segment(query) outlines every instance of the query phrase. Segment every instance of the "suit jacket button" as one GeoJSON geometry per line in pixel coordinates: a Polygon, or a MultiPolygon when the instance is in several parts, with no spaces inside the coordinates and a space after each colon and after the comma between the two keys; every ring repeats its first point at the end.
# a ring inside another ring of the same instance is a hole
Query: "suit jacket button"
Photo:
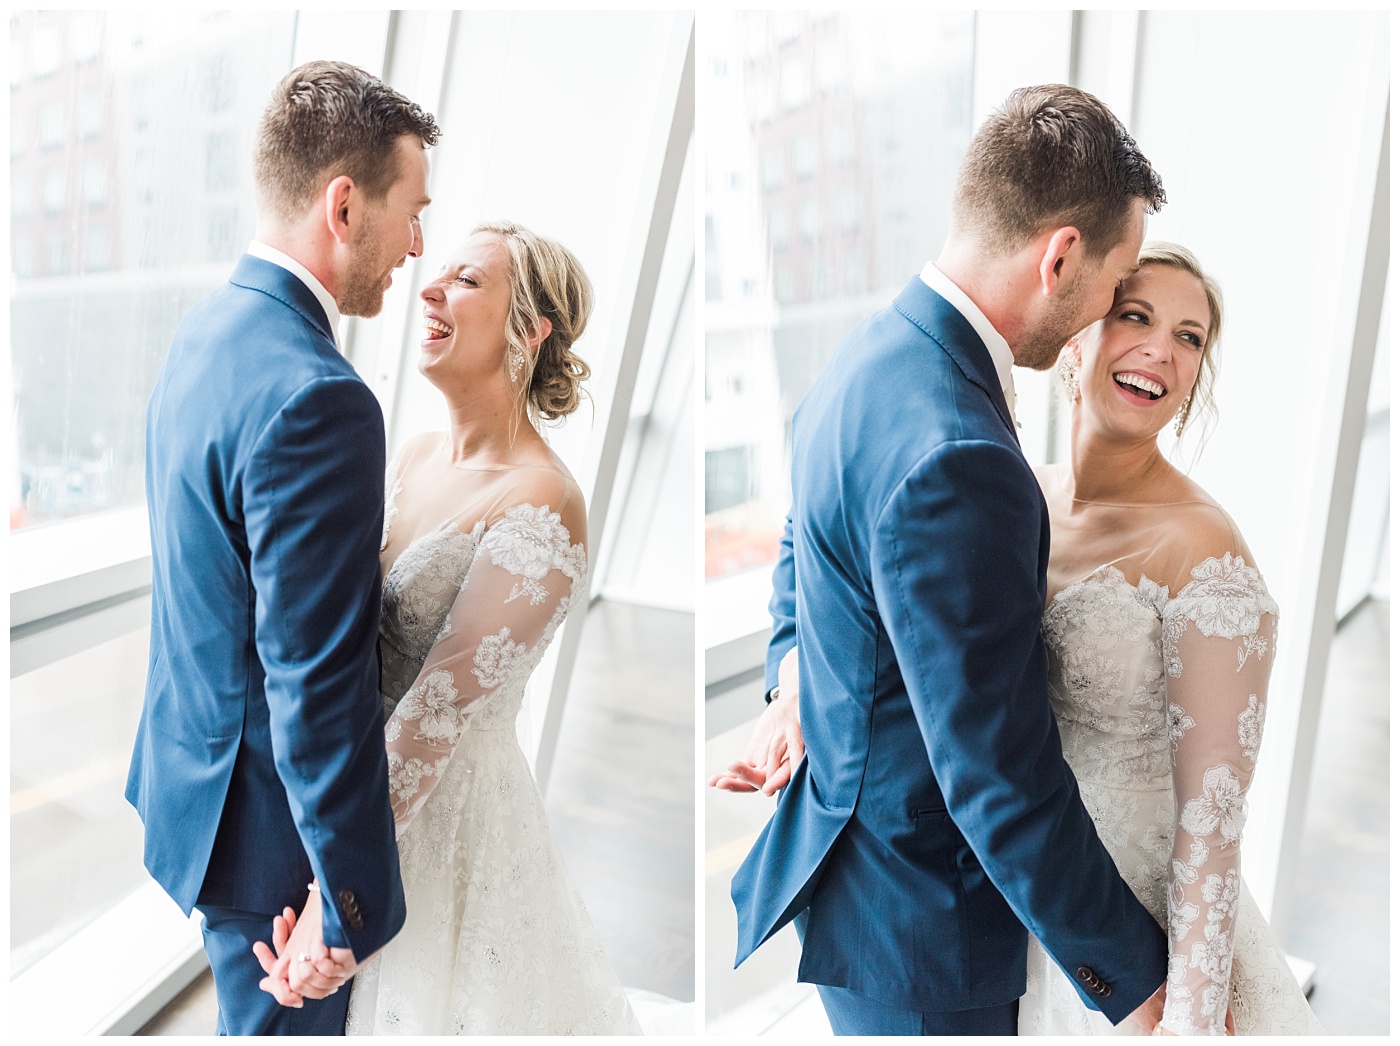
{"type": "MultiPolygon", "coordinates": [[[[1086,966],[1079,966],[1076,971],[1076,975],[1080,982],[1087,985],[1093,982],[1096,978],[1093,970],[1086,966]]],[[[342,891],[342,895],[347,891],[342,891]]]]}
{"type": "Polygon", "coordinates": [[[363,926],[363,921],[354,892],[347,888],[340,890],[337,896],[342,911],[349,926],[354,930],[361,930],[363,926]]]}

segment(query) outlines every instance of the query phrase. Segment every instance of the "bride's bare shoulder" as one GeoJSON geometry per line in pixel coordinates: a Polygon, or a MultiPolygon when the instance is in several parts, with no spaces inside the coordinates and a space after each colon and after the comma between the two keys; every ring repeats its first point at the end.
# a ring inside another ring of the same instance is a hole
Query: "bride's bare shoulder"
{"type": "Polygon", "coordinates": [[[575,543],[583,541],[587,531],[585,503],[580,486],[564,464],[556,459],[519,466],[502,473],[496,500],[498,513],[502,514],[509,508],[525,505],[538,509],[545,508],[558,516],[575,543]]]}
{"type": "Polygon", "coordinates": [[[1210,560],[1224,559],[1227,555],[1244,561],[1250,568],[1256,565],[1242,534],[1232,517],[1215,499],[1198,484],[1182,475],[1183,486],[1180,499],[1165,507],[1171,538],[1169,544],[1172,567],[1167,573],[1174,575],[1173,592],[1189,581],[1194,570],[1210,560]]]}

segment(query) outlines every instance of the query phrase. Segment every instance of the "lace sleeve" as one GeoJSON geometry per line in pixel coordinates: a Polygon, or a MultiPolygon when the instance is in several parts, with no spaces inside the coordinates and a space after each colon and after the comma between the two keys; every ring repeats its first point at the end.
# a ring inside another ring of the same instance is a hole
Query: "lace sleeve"
{"type": "Polygon", "coordinates": [[[584,544],[572,544],[569,531],[549,508],[520,505],[510,509],[484,533],[445,624],[413,685],[406,691],[385,727],[392,804],[397,835],[401,835],[442,775],[460,737],[493,696],[520,673],[527,675],[577,597],[583,593],[586,559],[584,544]]]}
{"type": "Polygon", "coordinates": [[[1247,811],[1246,796],[1259,750],[1268,680],[1274,655],[1277,609],[1258,572],[1241,558],[1227,553],[1220,559],[1209,559],[1192,570],[1192,579],[1165,608],[1163,647],[1167,678],[1168,717],[1177,818],[1170,873],[1168,985],[1163,1027],[1177,1034],[1224,1034],[1236,916],[1240,893],[1240,842],[1247,811]]]}

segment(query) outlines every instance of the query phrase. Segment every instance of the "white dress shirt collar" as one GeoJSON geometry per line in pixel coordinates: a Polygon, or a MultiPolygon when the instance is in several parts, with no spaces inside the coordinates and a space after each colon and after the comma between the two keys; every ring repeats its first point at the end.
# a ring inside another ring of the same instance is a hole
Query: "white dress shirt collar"
{"type": "Polygon", "coordinates": [[[339,350],[341,344],[339,331],[341,314],[334,299],[317,278],[298,261],[281,251],[263,242],[254,239],[246,250],[248,254],[282,267],[300,279],[312,293],[325,310],[332,334],[339,350]]]}
{"type": "Polygon", "coordinates": [[[1017,425],[1015,407],[1016,398],[1012,370],[1014,358],[1008,343],[985,316],[977,305],[932,262],[928,261],[919,275],[924,283],[954,306],[973,328],[984,344],[994,364],[1012,419],[1017,425]]]}

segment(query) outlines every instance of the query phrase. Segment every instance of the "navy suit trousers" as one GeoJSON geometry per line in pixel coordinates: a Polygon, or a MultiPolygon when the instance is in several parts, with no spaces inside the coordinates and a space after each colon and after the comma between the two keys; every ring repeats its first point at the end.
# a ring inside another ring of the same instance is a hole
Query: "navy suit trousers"
{"type": "Polygon", "coordinates": [[[997,1006],[952,1012],[937,1012],[901,1009],[844,988],[822,985],[816,987],[834,1033],[841,1036],[852,1035],[994,1035],[1017,1035],[1019,1000],[997,1006]]]}
{"type": "MultiPolygon", "coordinates": [[[[888,1004],[846,988],[817,984],[817,991],[835,1036],[905,1035],[914,1036],[939,1035],[1018,1035],[1019,1000],[989,1007],[945,1012],[906,1009],[888,1004]]],[[[804,909],[793,921],[799,940],[805,942],[807,913],[804,909]]]]}

